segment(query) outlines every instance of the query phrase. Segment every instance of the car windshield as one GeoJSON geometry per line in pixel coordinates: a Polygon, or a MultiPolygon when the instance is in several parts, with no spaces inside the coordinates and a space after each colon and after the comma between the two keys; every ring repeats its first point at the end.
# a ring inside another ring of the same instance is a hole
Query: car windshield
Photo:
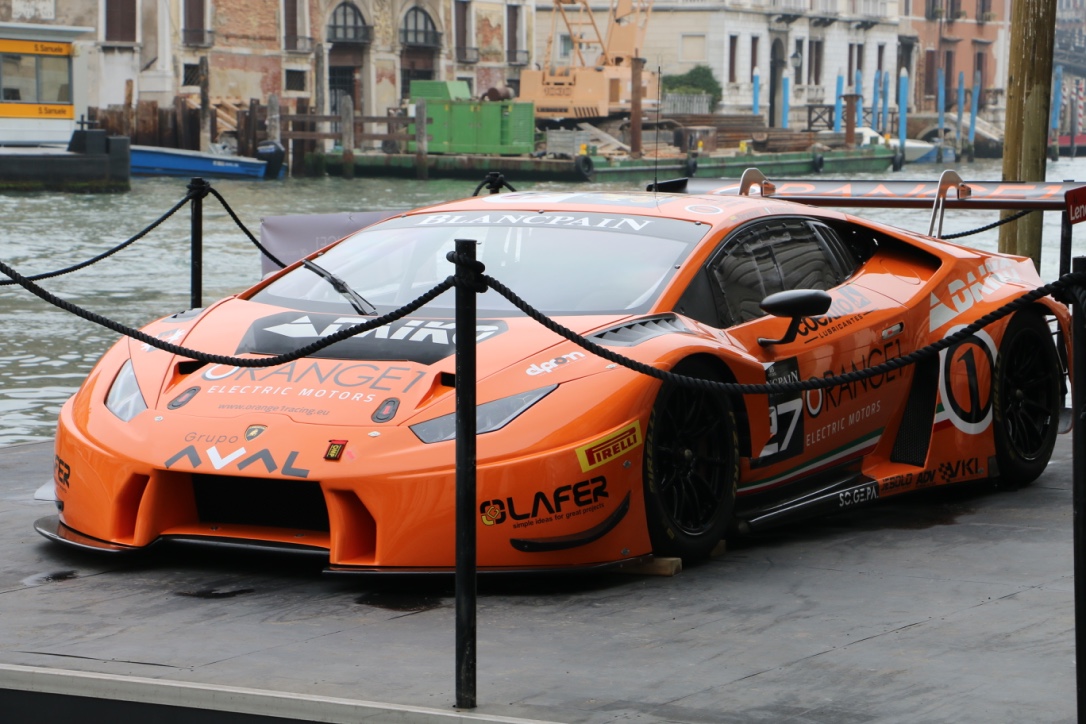
{"type": "MultiPolygon", "coordinates": [[[[384,314],[413,300],[455,272],[454,266],[446,257],[458,238],[477,241],[477,259],[485,265],[486,272],[545,314],[639,313],[648,310],[694,245],[712,227],[671,219],[613,214],[510,212],[496,213],[472,212],[460,214],[424,214],[395,218],[356,233],[314,260],[384,314]]],[[[325,278],[306,267],[298,267],[253,295],[253,301],[311,311],[351,312],[351,302],[325,278]]],[[[477,297],[478,311],[508,315],[520,312],[495,291],[489,289],[477,297]]],[[[422,309],[439,313],[453,310],[454,290],[448,290],[422,309]]]]}

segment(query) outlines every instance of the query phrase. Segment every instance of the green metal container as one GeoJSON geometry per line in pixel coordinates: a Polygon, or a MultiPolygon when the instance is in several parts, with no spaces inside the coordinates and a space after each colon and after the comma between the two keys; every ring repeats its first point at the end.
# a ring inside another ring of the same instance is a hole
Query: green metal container
{"type": "MultiPolygon", "coordinates": [[[[428,154],[469,154],[521,155],[534,152],[534,107],[532,103],[505,101],[479,101],[468,98],[467,84],[462,81],[411,81],[412,102],[422,99],[426,99],[426,114],[434,120],[428,127],[428,154]]],[[[416,149],[415,141],[408,141],[407,152],[414,153],[416,149]]],[[[414,136],[416,126],[412,122],[406,131],[414,136]]]]}
{"type": "Polygon", "coordinates": [[[470,100],[471,96],[468,84],[464,81],[444,81],[422,80],[411,80],[409,96],[413,99],[425,98],[428,102],[432,99],[439,100],[470,100]]]}

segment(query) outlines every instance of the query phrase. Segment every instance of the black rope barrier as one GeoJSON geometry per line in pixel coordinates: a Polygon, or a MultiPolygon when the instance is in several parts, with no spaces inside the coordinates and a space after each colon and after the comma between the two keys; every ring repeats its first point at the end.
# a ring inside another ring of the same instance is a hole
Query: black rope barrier
{"type": "MultiPolygon", "coordinates": [[[[194,198],[195,194],[191,191],[168,211],[142,230],[122,243],[83,262],[55,271],[28,276],[23,278],[33,281],[38,281],[63,275],[83,269],[109,257],[126,248],[145,236],[164,222],[174,214],[185,204],[194,198]]],[[[14,285],[18,283],[13,276],[12,279],[0,281],[0,286],[14,285]]]]}
{"type": "Polygon", "coordinates": [[[668,383],[685,385],[709,392],[749,394],[764,394],[776,392],[795,392],[827,388],[863,380],[910,365],[937,354],[974,334],[981,329],[1043,297],[1086,284],[1086,273],[1070,273],[1049,284],[1036,288],[979,318],[974,322],[928,346],[865,369],[846,372],[835,376],[796,381],[785,381],[763,384],[728,383],[681,376],[625,357],[587,339],[541,314],[501,283],[484,274],[485,283],[530,317],[548,329],[588,351],[609,361],[668,383]]]}
{"type": "MultiPolygon", "coordinates": [[[[244,224],[222,195],[209,184],[189,184],[188,193],[167,211],[143,229],[123,242],[87,260],[53,271],[24,276],[25,280],[40,281],[79,271],[112,256],[125,249],[146,236],[175,214],[187,203],[210,194],[216,198],[233,221],[263,255],[282,269],[287,265],[279,259],[260,242],[244,224]]],[[[19,283],[12,278],[7,280],[0,280],[0,286],[10,286],[19,283]]]]}
{"type": "Polygon", "coordinates": [[[764,394],[825,389],[866,379],[914,364],[958,343],[983,328],[1043,297],[1067,291],[1086,284],[1086,272],[1072,272],[1055,281],[1032,290],[985,315],[954,333],[925,347],[865,369],[845,372],[839,375],[805,380],[755,384],[722,382],[678,375],[623,356],[583,337],[542,314],[500,282],[485,273],[484,264],[451,251],[446,258],[459,267],[466,267],[467,274],[451,276],[403,307],[369,321],[344,328],[329,336],[282,355],[259,358],[239,357],[209,353],[169,343],[80,307],[49,292],[0,260],[0,271],[31,293],[49,303],[84,319],[169,353],[206,363],[258,368],[269,367],[300,359],[335,343],[395,321],[415,311],[452,287],[465,284],[478,293],[490,287],[539,324],[597,356],[666,383],[688,386],[707,392],[734,394],[764,394]]]}
{"type": "Polygon", "coordinates": [[[514,193],[516,190],[512,185],[508,183],[501,172],[495,171],[490,171],[481,183],[477,185],[472,194],[473,197],[478,195],[480,191],[485,186],[492,195],[500,192],[501,188],[507,188],[514,193]]]}
{"type": "Polygon", "coordinates": [[[260,358],[245,358],[209,353],[169,343],[138,330],[110,319],[60,298],[37,285],[0,260],[0,271],[31,293],[56,307],[118,333],[175,355],[206,363],[258,368],[271,367],[308,356],[335,343],[388,324],[410,314],[426,304],[454,285],[454,279],[450,277],[419,297],[394,311],[363,323],[344,328],[331,335],[282,355],[260,358]]]}
{"type": "Polygon", "coordinates": [[[260,242],[243,223],[234,211],[219,192],[209,185],[206,190],[217,199],[238,227],[260,251],[261,253],[280,268],[285,268],[286,264],[280,260],[261,244],[260,242]]]}
{"type": "Polygon", "coordinates": [[[1030,213],[1036,211],[1036,209],[1026,209],[987,225],[968,231],[951,234],[946,234],[940,237],[942,240],[950,240],[964,237],[987,231],[1017,220],[1030,213]]]}

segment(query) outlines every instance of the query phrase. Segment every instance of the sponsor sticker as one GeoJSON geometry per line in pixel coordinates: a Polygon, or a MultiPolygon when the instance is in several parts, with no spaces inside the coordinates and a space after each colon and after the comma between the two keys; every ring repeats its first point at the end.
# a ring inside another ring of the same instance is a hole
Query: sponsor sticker
{"type": "Polygon", "coordinates": [[[634,422],[607,436],[575,450],[582,471],[586,472],[601,466],[630,450],[641,445],[643,441],[639,420],[634,422]]]}
{"type": "Polygon", "coordinates": [[[329,440],[329,446],[324,456],[324,460],[337,461],[341,458],[348,441],[346,440],[329,440]]]}
{"type": "Polygon", "coordinates": [[[609,498],[606,478],[602,475],[570,485],[562,485],[549,492],[541,490],[533,492],[531,504],[526,503],[526,496],[520,496],[519,511],[517,500],[513,497],[483,501],[480,505],[480,516],[482,524],[488,527],[501,524],[511,519],[513,528],[523,528],[535,525],[556,522],[599,510],[606,506],[602,499],[609,498]]]}
{"type": "Polygon", "coordinates": [[[57,485],[66,489],[69,487],[70,473],[71,469],[69,465],[58,456],[54,456],[54,478],[57,485]]]}

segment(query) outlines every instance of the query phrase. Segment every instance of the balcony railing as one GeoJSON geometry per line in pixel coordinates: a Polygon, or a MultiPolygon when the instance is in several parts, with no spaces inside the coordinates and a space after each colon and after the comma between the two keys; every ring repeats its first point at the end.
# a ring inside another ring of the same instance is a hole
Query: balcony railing
{"type": "Polygon", "coordinates": [[[507,50],[507,61],[510,66],[524,66],[528,64],[529,60],[529,54],[527,50],[507,50]]]}
{"type": "Polygon", "coordinates": [[[456,62],[462,64],[474,64],[479,62],[479,49],[475,47],[457,47],[455,50],[456,62]]]}
{"type": "Polygon", "coordinates": [[[182,30],[182,39],[183,45],[190,47],[211,47],[214,42],[214,31],[202,29],[194,29],[186,28],[182,30]]]}
{"type": "Polygon", "coordinates": [[[857,10],[860,15],[868,17],[875,17],[882,18],[887,17],[887,4],[886,0],[860,0],[857,4],[857,10]]]}
{"type": "Polygon", "coordinates": [[[352,25],[348,26],[336,25],[329,25],[327,29],[327,38],[328,42],[337,43],[345,43],[367,45],[372,44],[374,32],[372,26],[366,25],[352,25]]]}
{"type": "Polygon", "coordinates": [[[437,48],[441,47],[442,33],[431,30],[407,29],[400,29],[400,43],[405,46],[437,48]]]}
{"type": "Polygon", "coordinates": [[[288,51],[303,53],[308,53],[313,51],[314,41],[313,37],[304,36],[288,35],[284,37],[284,48],[288,51]]]}

